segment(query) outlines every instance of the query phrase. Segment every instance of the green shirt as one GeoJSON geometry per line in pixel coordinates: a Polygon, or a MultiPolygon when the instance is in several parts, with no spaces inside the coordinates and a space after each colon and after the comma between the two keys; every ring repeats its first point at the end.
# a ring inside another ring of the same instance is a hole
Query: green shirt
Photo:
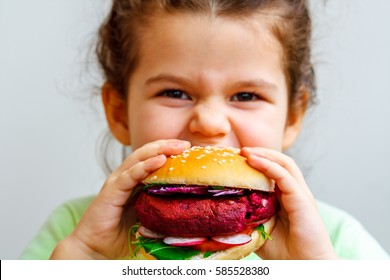
{"type": "MultiPolygon", "coordinates": [[[[344,259],[390,259],[389,255],[385,252],[373,237],[363,228],[359,222],[348,214],[336,208],[319,201],[318,206],[334,247],[338,255],[344,259]]],[[[21,259],[49,259],[52,252],[58,242],[70,234],[76,227],[86,209],[94,197],[86,197],[67,202],[59,207],[54,211],[33,240],[29,244],[21,255],[21,259]]],[[[256,259],[257,255],[253,254],[245,259],[256,259]]]]}

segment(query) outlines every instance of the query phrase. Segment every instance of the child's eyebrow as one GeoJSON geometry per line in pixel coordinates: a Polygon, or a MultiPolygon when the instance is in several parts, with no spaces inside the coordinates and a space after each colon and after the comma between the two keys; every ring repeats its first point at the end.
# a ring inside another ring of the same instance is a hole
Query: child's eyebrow
{"type": "Polygon", "coordinates": [[[189,84],[190,82],[190,80],[185,78],[172,75],[168,74],[161,74],[156,76],[155,76],[148,79],[147,80],[145,84],[147,85],[160,82],[169,82],[180,83],[189,84]]]}
{"type": "Polygon", "coordinates": [[[269,82],[263,79],[252,79],[254,80],[249,80],[239,81],[233,84],[233,87],[240,88],[250,88],[248,87],[255,88],[260,88],[269,91],[276,91],[278,87],[277,86],[277,85],[271,82],[269,82]]]}
{"type": "MultiPolygon", "coordinates": [[[[276,84],[272,83],[260,78],[243,80],[236,82],[231,85],[234,88],[259,88],[268,91],[276,91],[278,87],[277,86],[276,84]]],[[[168,74],[159,74],[159,75],[152,77],[148,79],[147,80],[145,84],[148,85],[155,83],[164,82],[171,82],[181,84],[191,84],[190,80],[186,78],[168,74]]]]}

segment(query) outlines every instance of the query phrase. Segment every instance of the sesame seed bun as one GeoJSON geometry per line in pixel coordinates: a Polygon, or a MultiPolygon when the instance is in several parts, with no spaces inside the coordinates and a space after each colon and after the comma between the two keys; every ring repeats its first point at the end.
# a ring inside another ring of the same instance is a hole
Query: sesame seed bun
{"type": "Polygon", "coordinates": [[[270,192],[274,190],[274,186],[271,180],[257,170],[248,165],[246,158],[240,155],[240,150],[235,148],[204,147],[194,146],[179,155],[168,157],[166,163],[159,169],[153,172],[143,180],[143,184],[155,184],[159,183],[170,184],[200,185],[217,186],[251,189],[270,192]]]}

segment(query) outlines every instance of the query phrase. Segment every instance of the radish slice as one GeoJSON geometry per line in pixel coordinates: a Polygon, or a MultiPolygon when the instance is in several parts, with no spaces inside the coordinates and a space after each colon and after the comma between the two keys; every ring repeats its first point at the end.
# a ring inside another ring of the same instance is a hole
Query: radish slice
{"type": "Polygon", "coordinates": [[[207,238],[205,237],[165,237],[163,240],[163,242],[169,245],[178,246],[190,246],[199,245],[207,241],[207,238]]]}
{"type": "Polygon", "coordinates": [[[164,235],[153,231],[141,225],[140,225],[138,229],[138,233],[142,236],[147,238],[160,239],[164,238],[164,235]]]}
{"type": "Polygon", "coordinates": [[[212,241],[213,240],[220,243],[228,245],[242,245],[248,243],[252,240],[251,236],[244,234],[238,233],[240,234],[236,234],[225,236],[216,236],[212,237],[212,241]]]}

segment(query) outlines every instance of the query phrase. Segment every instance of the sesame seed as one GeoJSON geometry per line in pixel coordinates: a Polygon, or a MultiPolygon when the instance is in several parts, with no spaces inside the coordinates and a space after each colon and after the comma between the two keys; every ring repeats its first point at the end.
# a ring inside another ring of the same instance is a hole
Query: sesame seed
{"type": "Polygon", "coordinates": [[[181,160],[182,163],[185,163],[187,161],[185,160],[181,160]]]}
{"type": "Polygon", "coordinates": [[[156,174],[155,177],[154,175],[152,179],[154,180],[158,179],[157,178],[156,174]]]}
{"type": "Polygon", "coordinates": [[[202,169],[206,169],[206,166],[201,166],[202,169]]]}
{"type": "Polygon", "coordinates": [[[172,167],[170,167],[169,170],[170,171],[174,170],[174,168],[172,167]]]}

